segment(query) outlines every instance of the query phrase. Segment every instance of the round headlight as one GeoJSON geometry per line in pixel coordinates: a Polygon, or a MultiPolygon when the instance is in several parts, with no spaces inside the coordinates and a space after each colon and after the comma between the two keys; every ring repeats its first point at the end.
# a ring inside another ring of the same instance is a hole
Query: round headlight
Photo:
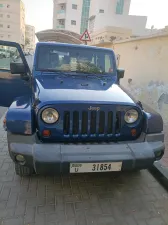
{"type": "Polygon", "coordinates": [[[51,108],[49,108],[45,109],[42,113],[42,119],[45,123],[52,124],[58,121],[59,117],[59,115],[57,111],[55,109],[51,108]]]}
{"type": "Polygon", "coordinates": [[[132,110],[128,110],[125,114],[124,118],[126,123],[130,123],[129,124],[136,122],[138,118],[138,112],[134,109],[130,109],[132,110]]]}

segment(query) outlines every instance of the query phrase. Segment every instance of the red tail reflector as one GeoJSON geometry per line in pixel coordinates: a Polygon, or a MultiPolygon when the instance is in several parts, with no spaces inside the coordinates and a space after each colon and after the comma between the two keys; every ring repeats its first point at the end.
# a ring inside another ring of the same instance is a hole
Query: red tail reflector
{"type": "Polygon", "coordinates": [[[51,134],[50,130],[43,130],[42,134],[44,138],[45,137],[49,137],[51,134]]]}
{"type": "Polygon", "coordinates": [[[136,129],[131,129],[131,134],[132,136],[136,136],[137,132],[136,134],[136,129]]]}

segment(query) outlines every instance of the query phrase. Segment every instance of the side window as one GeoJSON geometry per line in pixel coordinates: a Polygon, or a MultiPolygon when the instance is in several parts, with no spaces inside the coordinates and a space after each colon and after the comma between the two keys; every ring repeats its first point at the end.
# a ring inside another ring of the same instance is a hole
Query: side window
{"type": "Polygon", "coordinates": [[[9,47],[0,45],[0,70],[10,70],[10,63],[14,62],[17,63],[22,63],[22,58],[21,60],[20,55],[18,51],[15,47],[9,47]]]}
{"type": "Polygon", "coordinates": [[[112,61],[112,59],[110,55],[108,54],[106,54],[105,57],[105,71],[106,73],[113,72],[112,63],[111,59],[112,61]]]}
{"type": "Polygon", "coordinates": [[[77,9],[77,5],[76,4],[72,4],[72,9],[77,9]]]}
{"type": "Polygon", "coordinates": [[[103,9],[99,9],[99,13],[104,13],[104,10],[103,9]]]}
{"type": "Polygon", "coordinates": [[[75,20],[71,20],[71,25],[76,25],[76,21],[75,20]]]}

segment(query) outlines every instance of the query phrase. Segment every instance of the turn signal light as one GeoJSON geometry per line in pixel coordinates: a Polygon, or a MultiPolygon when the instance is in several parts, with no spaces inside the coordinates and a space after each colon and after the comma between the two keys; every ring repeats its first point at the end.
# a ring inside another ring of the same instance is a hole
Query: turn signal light
{"type": "Polygon", "coordinates": [[[136,129],[131,129],[131,134],[132,136],[136,136],[137,132],[136,133],[136,129]]]}
{"type": "Polygon", "coordinates": [[[50,130],[43,130],[42,134],[44,138],[45,137],[49,137],[51,134],[50,130]]]}

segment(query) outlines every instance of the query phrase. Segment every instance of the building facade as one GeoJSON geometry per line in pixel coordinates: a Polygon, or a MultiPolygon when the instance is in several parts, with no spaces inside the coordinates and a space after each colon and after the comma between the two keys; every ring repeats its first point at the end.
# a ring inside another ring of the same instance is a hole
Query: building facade
{"type": "Polygon", "coordinates": [[[103,0],[105,1],[99,0],[91,0],[90,9],[90,16],[95,15],[101,14],[108,15],[128,15],[129,13],[130,6],[131,4],[131,0],[103,0]]]}
{"type": "Polygon", "coordinates": [[[89,45],[96,46],[111,48],[115,40],[116,41],[118,40],[129,39],[131,35],[132,37],[132,33],[131,29],[122,28],[118,27],[114,27],[110,26],[111,27],[104,27],[104,28],[97,31],[92,34],[91,38],[91,42],[89,42],[89,45]]]}
{"type": "Polygon", "coordinates": [[[53,15],[53,29],[58,29],[67,30],[78,33],[78,34],[83,33],[83,32],[88,26],[89,13],[90,5],[90,0],[54,0],[53,15]]]}
{"type": "Polygon", "coordinates": [[[129,11],[131,3],[131,0],[91,0],[90,10],[89,21],[89,29],[90,33],[96,32],[97,31],[107,26],[118,27],[122,28],[131,29],[132,30],[132,34],[136,36],[144,35],[147,21],[147,17],[145,16],[139,16],[129,15],[129,11]]]}
{"type": "Polygon", "coordinates": [[[13,41],[17,42],[24,46],[25,42],[25,8],[23,2],[20,0],[1,0],[0,3],[0,40],[13,41]]]}
{"type": "Polygon", "coordinates": [[[35,48],[35,27],[30,25],[26,25],[25,28],[26,28],[25,31],[25,48],[27,51],[32,50],[36,49],[35,48]]]}
{"type": "Polygon", "coordinates": [[[89,17],[90,5],[91,0],[83,0],[82,10],[81,21],[80,33],[82,34],[88,27],[88,21],[89,17]]]}

